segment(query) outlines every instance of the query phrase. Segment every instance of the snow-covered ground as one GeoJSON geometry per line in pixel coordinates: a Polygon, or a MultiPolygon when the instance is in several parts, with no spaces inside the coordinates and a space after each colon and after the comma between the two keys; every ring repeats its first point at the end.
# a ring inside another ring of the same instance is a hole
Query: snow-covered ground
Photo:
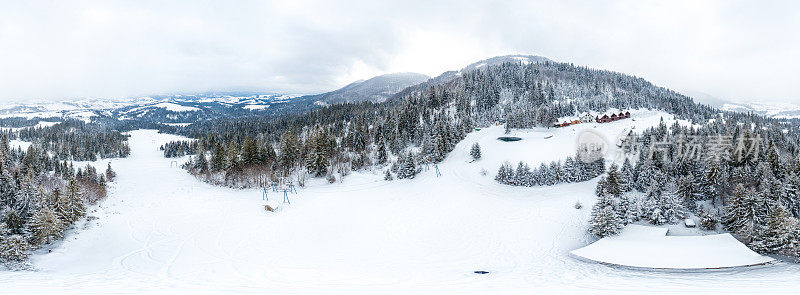
{"type": "MultiPolygon", "coordinates": [[[[50,253],[40,252],[31,259],[38,272],[0,272],[2,293],[79,292],[139,293],[148,291],[215,292],[412,294],[469,293],[510,294],[535,293],[640,294],[645,292],[686,293],[793,293],[800,288],[800,265],[782,263],[759,269],[739,269],[708,273],[650,272],[612,267],[571,258],[569,252],[594,242],[586,231],[596,180],[581,183],[529,188],[500,185],[492,179],[501,160],[539,162],[570,155],[574,138],[572,128],[593,128],[612,134],[635,123],[640,130],[655,120],[641,117],[634,121],[621,121],[594,128],[590,125],[556,129],[540,129],[512,134],[526,139],[513,143],[495,140],[504,133],[500,125],[469,134],[439,167],[443,175],[437,178],[430,169],[411,180],[383,181],[381,171],[354,174],[335,184],[323,184],[321,180],[291,196],[291,205],[281,204],[278,212],[266,213],[259,190],[235,190],[204,184],[178,168],[170,167],[171,159],[163,158],[158,146],[180,137],[148,131],[132,131],[130,158],[111,160],[119,179],[111,186],[109,197],[89,214],[99,217],[72,233],[50,253]],[[469,164],[469,148],[475,142],[480,142],[485,159],[469,164]],[[582,210],[572,208],[577,200],[585,204],[582,210]],[[472,273],[478,269],[490,272],[484,275],[472,273]]],[[[275,204],[280,196],[273,193],[269,196],[275,204]]]]}
{"type": "Polygon", "coordinates": [[[741,243],[728,233],[702,236],[667,236],[667,229],[655,227],[636,225],[628,225],[619,235],[605,238],[585,247],[572,251],[572,254],[588,260],[618,265],[642,268],[669,269],[706,269],[761,265],[775,260],[754,252],[741,243]]]}

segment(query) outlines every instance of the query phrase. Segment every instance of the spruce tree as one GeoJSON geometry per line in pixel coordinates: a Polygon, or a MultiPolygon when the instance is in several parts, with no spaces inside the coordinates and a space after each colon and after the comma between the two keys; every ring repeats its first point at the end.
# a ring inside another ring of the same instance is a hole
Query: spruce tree
{"type": "Polygon", "coordinates": [[[210,161],[209,165],[210,170],[214,172],[219,171],[225,168],[225,153],[224,149],[221,144],[216,144],[212,152],[210,161]]]}
{"type": "Polygon", "coordinates": [[[328,156],[329,156],[325,135],[321,131],[317,131],[310,140],[310,150],[306,162],[306,169],[316,177],[320,177],[326,175],[329,164],[328,156]]]}
{"type": "Polygon", "coordinates": [[[610,194],[602,194],[599,198],[598,202],[593,206],[591,215],[589,232],[600,238],[618,234],[622,228],[623,221],[618,215],[614,207],[610,194]]]}
{"type": "Polygon", "coordinates": [[[377,163],[382,165],[388,162],[388,154],[386,149],[386,145],[384,141],[380,140],[378,143],[377,153],[376,157],[376,161],[377,163]]]}
{"type": "Polygon", "coordinates": [[[13,263],[25,261],[29,256],[32,249],[26,238],[18,234],[14,234],[9,236],[0,236],[0,262],[8,262],[13,263]]]}
{"type": "Polygon", "coordinates": [[[473,144],[470,151],[470,156],[471,156],[473,160],[479,160],[481,157],[481,149],[478,143],[477,142],[473,144]]]}
{"type": "Polygon", "coordinates": [[[384,177],[384,180],[388,181],[392,181],[394,179],[391,173],[390,169],[387,169],[384,177]]]}
{"type": "Polygon", "coordinates": [[[65,207],[66,209],[63,215],[56,212],[70,224],[73,223],[85,215],[86,208],[80,186],[76,179],[72,178],[70,180],[64,195],[65,201],[65,207]]]}
{"type": "Polygon", "coordinates": [[[764,204],[759,201],[758,194],[752,189],[746,189],[743,185],[739,184],[734,190],[729,203],[725,208],[726,212],[724,219],[724,224],[728,230],[748,239],[753,237],[757,228],[761,222],[760,207],[764,204]]]}
{"type": "Polygon", "coordinates": [[[412,153],[408,153],[403,162],[402,162],[397,174],[397,178],[399,179],[414,178],[416,174],[416,166],[414,162],[414,158],[412,153]]]}
{"type": "Polygon", "coordinates": [[[697,209],[695,200],[695,196],[694,181],[691,175],[680,177],[677,183],[677,190],[675,194],[678,199],[685,208],[691,211],[695,211],[697,209]]]}
{"type": "Polygon", "coordinates": [[[110,161],[107,165],[107,168],[105,172],[106,180],[110,182],[112,182],[114,181],[116,177],[116,172],[111,168],[110,161]]]}
{"type": "Polygon", "coordinates": [[[771,208],[771,213],[767,216],[765,225],[759,229],[757,234],[754,238],[750,245],[753,250],[763,254],[782,254],[791,249],[793,243],[795,238],[793,235],[793,228],[797,225],[795,220],[791,218],[788,211],[777,204],[771,208]]]}

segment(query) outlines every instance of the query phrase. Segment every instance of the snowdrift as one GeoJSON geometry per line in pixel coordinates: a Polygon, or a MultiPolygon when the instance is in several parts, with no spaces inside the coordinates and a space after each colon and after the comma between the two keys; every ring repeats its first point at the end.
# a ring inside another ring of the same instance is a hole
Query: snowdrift
{"type": "Polygon", "coordinates": [[[729,234],[721,234],[702,236],[665,236],[668,229],[637,225],[629,225],[617,236],[607,237],[585,247],[572,251],[571,255],[588,260],[608,264],[640,268],[657,269],[683,269],[687,270],[728,268],[735,267],[762,265],[775,260],[752,251],[729,234]]]}

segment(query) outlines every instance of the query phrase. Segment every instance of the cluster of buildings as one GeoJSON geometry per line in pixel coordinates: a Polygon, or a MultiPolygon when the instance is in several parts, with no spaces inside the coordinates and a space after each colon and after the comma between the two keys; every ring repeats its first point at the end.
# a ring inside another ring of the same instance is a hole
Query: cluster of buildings
{"type": "Polygon", "coordinates": [[[612,113],[610,116],[605,113],[601,118],[599,115],[594,117],[587,113],[582,116],[577,120],[570,121],[566,121],[562,123],[558,123],[554,124],[554,127],[566,127],[571,125],[575,125],[583,123],[591,123],[592,121],[600,123],[604,123],[616,121],[631,118],[630,112],[623,112],[625,113],[620,112],[619,114],[612,113]]]}

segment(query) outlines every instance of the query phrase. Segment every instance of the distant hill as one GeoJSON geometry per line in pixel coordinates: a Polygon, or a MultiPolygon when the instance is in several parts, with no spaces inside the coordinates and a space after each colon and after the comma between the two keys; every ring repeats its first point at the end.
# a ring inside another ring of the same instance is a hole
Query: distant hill
{"type": "Polygon", "coordinates": [[[393,73],[378,76],[365,80],[357,81],[337,90],[325,93],[303,97],[310,100],[315,104],[320,105],[327,105],[344,103],[369,101],[378,103],[384,101],[398,92],[410,86],[418,84],[431,78],[427,75],[416,73],[393,73]]]}

